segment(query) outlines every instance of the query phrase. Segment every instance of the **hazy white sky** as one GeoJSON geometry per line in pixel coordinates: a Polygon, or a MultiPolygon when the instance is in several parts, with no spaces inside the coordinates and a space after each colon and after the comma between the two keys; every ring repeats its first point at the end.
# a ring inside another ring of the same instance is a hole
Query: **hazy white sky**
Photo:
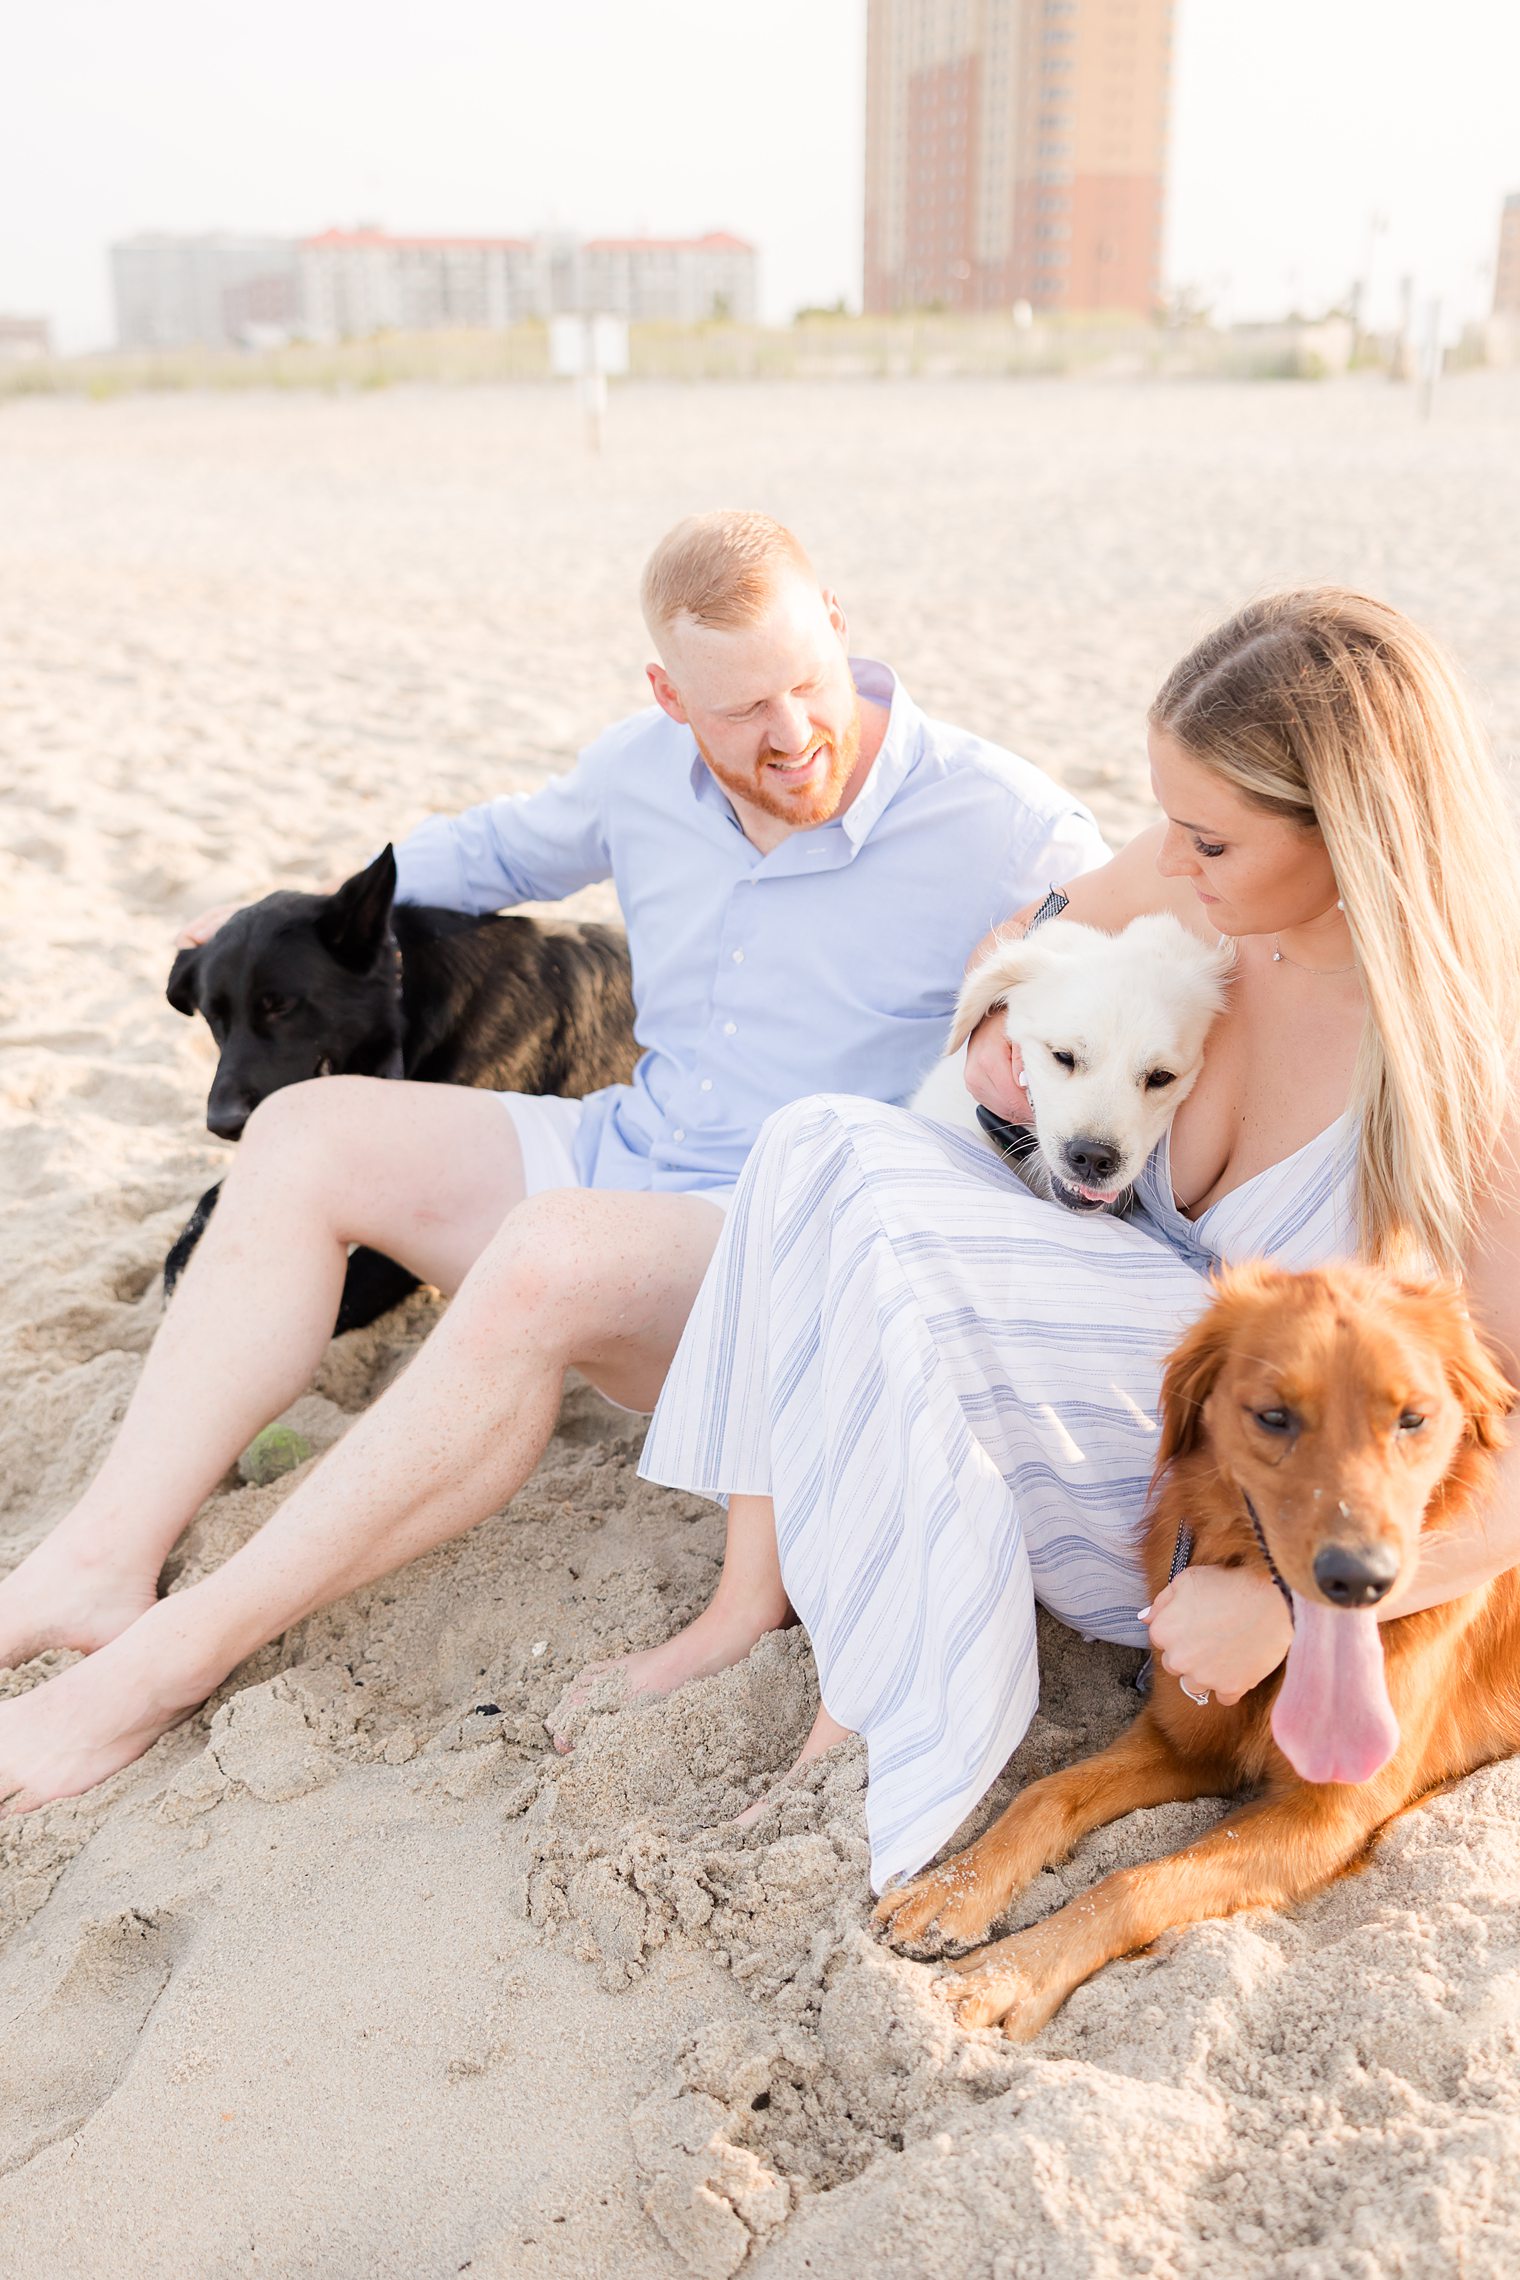
{"type": "MultiPolygon", "coordinates": [[[[103,344],[111,329],[104,252],[110,238],[140,229],[262,228],[293,233],[365,217],[399,230],[524,231],[550,221],[594,231],[737,229],[760,242],[767,314],[859,292],[865,0],[340,0],[53,0],[10,12],[0,99],[0,311],[47,312],[66,348],[103,344]]],[[[1201,284],[1234,316],[1332,300],[1365,265],[1371,216],[1387,217],[1376,243],[1374,304],[1390,310],[1403,272],[1461,317],[1486,309],[1501,196],[1520,187],[1520,0],[1180,0],[1168,281],[1201,284]]]]}

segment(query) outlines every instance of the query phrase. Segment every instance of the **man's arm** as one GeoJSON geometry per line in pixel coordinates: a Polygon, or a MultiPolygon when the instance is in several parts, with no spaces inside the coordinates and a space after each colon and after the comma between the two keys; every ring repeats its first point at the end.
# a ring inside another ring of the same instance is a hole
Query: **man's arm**
{"type": "Polygon", "coordinates": [[[495,799],[452,816],[429,817],[396,846],[398,901],[484,914],[527,901],[554,901],[610,876],[612,864],[605,818],[606,757],[593,745],[570,772],[532,793],[495,799]]]}
{"type": "MultiPolygon", "coordinates": [[[[611,875],[611,861],[604,821],[604,760],[593,745],[572,771],[532,794],[503,797],[449,817],[429,817],[396,845],[397,901],[482,914],[527,901],[554,901],[611,875]]],[[[175,949],[200,946],[244,903],[230,902],[204,911],[187,922],[175,939],[175,949]]],[[[344,882],[337,878],[312,889],[330,895],[344,882]]]]}
{"type": "MultiPolygon", "coordinates": [[[[1155,867],[1165,825],[1148,826],[1118,853],[1111,856],[1091,832],[1082,833],[1074,826],[1063,830],[1053,842],[1047,884],[1057,886],[1068,896],[1068,908],[1059,915],[1107,932],[1119,932],[1135,918],[1159,910],[1173,910],[1182,921],[1212,938],[1212,932],[1201,925],[1197,902],[1186,882],[1164,881],[1155,867]]],[[[1044,898],[1045,888],[991,929],[966,961],[968,971],[1012,932],[1019,935],[1044,898]]]]}

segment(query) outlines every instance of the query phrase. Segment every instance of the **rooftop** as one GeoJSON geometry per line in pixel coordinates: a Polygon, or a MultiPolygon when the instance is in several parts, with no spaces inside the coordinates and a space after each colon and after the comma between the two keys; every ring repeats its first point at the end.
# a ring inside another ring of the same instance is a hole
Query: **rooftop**
{"type": "Polygon", "coordinates": [[[454,235],[399,235],[372,228],[344,229],[333,227],[297,241],[305,248],[356,249],[402,248],[480,250],[497,249],[530,250],[531,241],[522,238],[454,235]]]}
{"type": "MultiPolygon", "coordinates": [[[[401,235],[370,227],[346,229],[333,227],[297,241],[307,249],[334,249],[531,250],[534,241],[526,238],[467,235],[401,235]]],[[[606,237],[583,240],[583,250],[590,252],[696,251],[753,253],[754,244],[733,234],[719,231],[692,238],[606,237]]]]}

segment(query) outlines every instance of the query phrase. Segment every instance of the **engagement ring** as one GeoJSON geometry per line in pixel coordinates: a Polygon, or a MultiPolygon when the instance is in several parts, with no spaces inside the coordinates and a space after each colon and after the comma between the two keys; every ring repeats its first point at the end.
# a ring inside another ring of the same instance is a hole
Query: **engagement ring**
{"type": "Polygon", "coordinates": [[[1191,1701],[1200,1706],[1207,1705],[1211,1699],[1211,1691],[1206,1689],[1198,1693],[1184,1680],[1178,1680],[1182,1691],[1191,1701]]]}

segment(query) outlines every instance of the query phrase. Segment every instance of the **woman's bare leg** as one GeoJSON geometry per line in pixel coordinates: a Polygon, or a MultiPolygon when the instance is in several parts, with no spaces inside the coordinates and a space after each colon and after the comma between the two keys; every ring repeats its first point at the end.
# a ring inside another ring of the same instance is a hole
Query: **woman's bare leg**
{"type": "Polygon", "coordinates": [[[722,1227],[721,1211],[698,1197],[554,1191],[513,1210],[463,1281],[452,1307],[409,1367],[250,1541],[211,1576],[156,1603],[113,1640],[48,1684],[0,1706],[0,1797],[12,1813],[90,1786],[135,1757],[252,1651],[310,1613],[461,1533],[508,1501],[531,1471],[554,1428],[566,1367],[572,1364],[629,1406],[652,1406],[722,1227]]]}
{"type": "Polygon", "coordinates": [[[840,1742],[853,1738],[852,1731],[834,1720],[821,1703],[814,1722],[796,1760],[773,1783],[767,1792],[734,1818],[734,1825],[742,1827],[756,1820],[772,1801],[777,1791],[806,1766],[840,1742]]]}
{"type": "Polygon", "coordinates": [[[13,1665],[48,1647],[98,1649],[152,1605],[164,1557],[249,1439],[307,1387],[332,1334],[350,1241],[370,1243],[445,1290],[454,1289],[522,1196],[521,1157],[510,1115],[498,1099],[460,1088],[338,1078],[289,1088],[266,1101],[251,1120],[218,1206],[152,1346],[120,1431],[98,1476],[41,1545],[0,1585],[0,1668],[13,1665]]]}
{"type": "Polygon", "coordinates": [[[544,1722],[559,1751],[571,1747],[564,1723],[586,1698],[597,1678],[616,1671],[629,1698],[668,1695],[694,1679],[710,1676],[744,1659],[762,1635],[794,1620],[781,1580],[773,1506],[769,1497],[735,1495],[729,1502],[724,1563],[712,1601],[694,1620],[661,1646],[589,1665],[544,1722]]]}

